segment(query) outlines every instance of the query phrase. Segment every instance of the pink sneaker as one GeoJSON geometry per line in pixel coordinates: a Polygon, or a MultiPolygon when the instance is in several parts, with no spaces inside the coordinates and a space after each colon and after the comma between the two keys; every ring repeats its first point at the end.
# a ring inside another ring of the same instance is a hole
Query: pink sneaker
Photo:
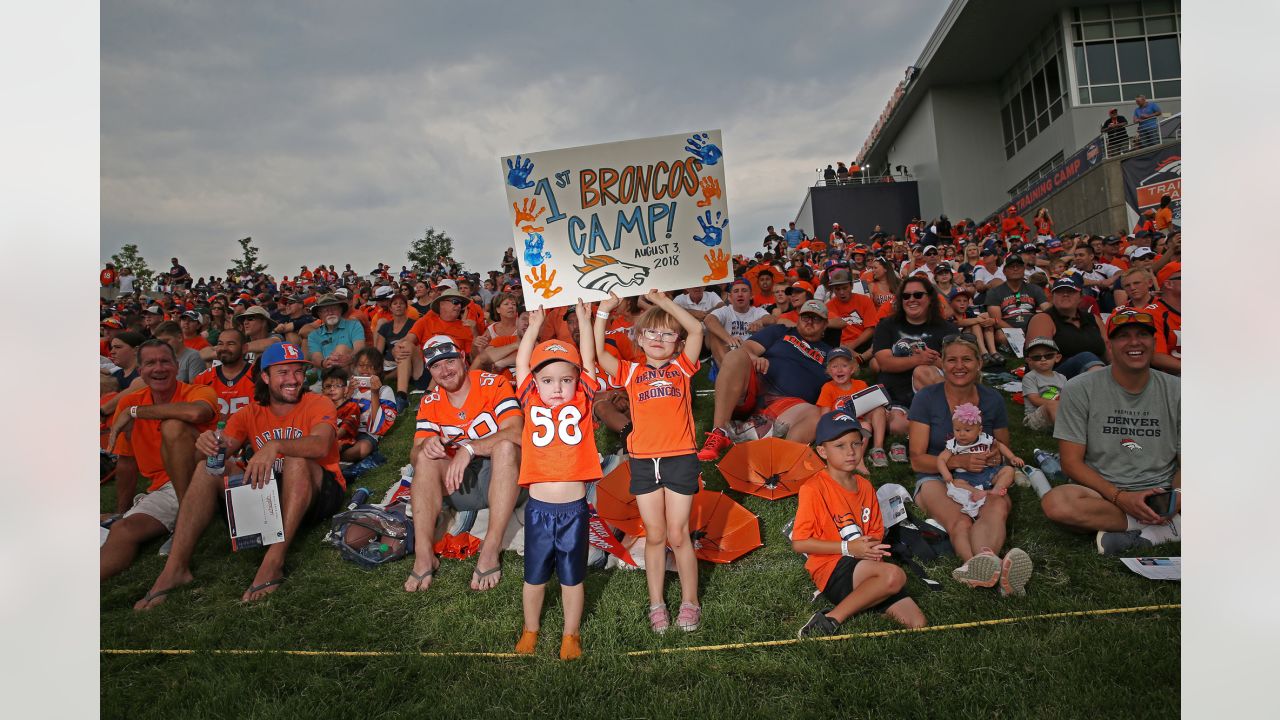
{"type": "Polygon", "coordinates": [[[691,632],[697,630],[700,624],[701,610],[700,606],[685,602],[681,604],[677,617],[676,622],[677,627],[687,632],[691,632]]]}
{"type": "Polygon", "coordinates": [[[657,634],[664,634],[669,627],[670,623],[670,619],[668,611],[665,605],[660,604],[656,605],[652,605],[649,610],[649,618],[652,630],[657,634]]]}

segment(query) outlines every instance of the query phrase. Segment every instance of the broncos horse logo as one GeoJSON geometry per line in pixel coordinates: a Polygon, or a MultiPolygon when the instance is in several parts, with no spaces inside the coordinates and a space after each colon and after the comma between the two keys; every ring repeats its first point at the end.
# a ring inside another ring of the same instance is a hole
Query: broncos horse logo
{"type": "Polygon", "coordinates": [[[574,266],[581,274],[577,282],[582,288],[608,293],[618,286],[628,286],[642,284],[650,271],[648,267],[626,263],[608,255],[601,254],[585,257],[581,266],[574,266]]]}

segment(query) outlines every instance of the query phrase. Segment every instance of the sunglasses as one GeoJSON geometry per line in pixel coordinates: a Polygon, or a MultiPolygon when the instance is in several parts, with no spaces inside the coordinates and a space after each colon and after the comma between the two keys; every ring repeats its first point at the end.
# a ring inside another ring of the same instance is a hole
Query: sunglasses
{"type": "Polygon", "coordinates": [[[943,345],[946,345],[957,342],[965,342],[973,344],[976,344],[977,340],[976,336],[973,334],[965,332],[958,333],[944,336],[942,340],[943,345]]]}
{"type": "Polygon", "coordinates": [[[912,300],[919,300],[927,297],[929,293],[922,291],[916,291],[914,292],[906,292],[902,293],[902,299],[905,300],[911,299],[912,300]]]}
{"type": "Polygon", "coordinates": [[[424,360],[428,365],[434,359],[447,354],[459,354],[459,348],[453,343],[441,343],[423,349],[424,360]]]}
{"type": "Polygon", "coordinates": [[[1040,361],[1052,359],[1056,353],[1048,353],[1046,354],[1028,355],[1026,359],[1033,361],[1040,361]]]}
{"type": "Polygon", "coordinates": [[[1154,318],[1150,313],[1131,311],[1123,311],[1113,315],[1110,319],[1111,325],[1116,327],[1131,323],[1154,324],[1154,318]]]}
{"type": "Polygon", "coordinates": [[[642,331],[642,335],[645,339],[652,340],[659,340],[663,342],[673,342],[677,340],[679,336],[678,332],[668,331],[663,331],[647,328],[642,331]]]}

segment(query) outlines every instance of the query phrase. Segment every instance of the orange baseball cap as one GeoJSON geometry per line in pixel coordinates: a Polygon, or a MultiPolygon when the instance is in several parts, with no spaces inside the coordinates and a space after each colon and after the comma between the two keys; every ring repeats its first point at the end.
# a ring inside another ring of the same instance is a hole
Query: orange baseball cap
{"type": "Polygon", "coordinates": [[[531,371],[535,372],[548,363],[556,361],[562,361],[570,363],[575,367],[581,368],[581,357],[576,347],[571,343],[557,339],[551,339],[539,344],[533,351],[530,362],[531,371]]]}
{"type": "Polygon", "coordinates": [[[1169,278],[1176,274],[1180,274],[1181,268],[1180,262],[1171,262],[1164,266],[1157,274],[1157,281],[1159,286],[1163,286],[1169,278]]]}

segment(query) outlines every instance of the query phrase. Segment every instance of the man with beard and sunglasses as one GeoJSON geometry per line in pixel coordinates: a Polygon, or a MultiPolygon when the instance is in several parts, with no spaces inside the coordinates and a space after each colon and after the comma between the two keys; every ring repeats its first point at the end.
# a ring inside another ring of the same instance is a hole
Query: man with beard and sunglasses
{"type": "Polygon", "coordinates": [[[219,408],[219,420],[226,421],[239,410],[250,403],[254,397],[255,387],[250,364],[245,357],[245,336],[239,329],[229,329],[221,332],[214,348],[215,356],[221,364],[203,372],[194,379],[193,384],[212,387],[217,397],[219,408]]]}
{"type": "Polygon", "coordinates": [[[488,527],[470,583],[470,589],[484,591],[494,588],[501,579],[501,549],[518,498],[519,450],[524,417],[511,385],[505,378],[478,370],[468,371],[465,353],[448,334],[429,337],[422,350],[424,367],[436,383],[434,391],[424,395],[419,405],[413,446],[410,456],[414,471],[411,498],[418,551],[404,589],[409,592],[427,591],[440,564],[432,551],[436,522],[444,502],[459,510],[489,509],[488,527]]]}
{"type": "MultiPolygon", "coordinates": [[[[252,443],[252,455],[244,466],[244,480],[256,489],[277,481],[285,538],[266,549],[258,571],[240,600],[252,603],[275,591],[285,581],[284,564],[286,553],[302,527],[326,520],[341,507],[346,485],[340,469],[336,429],[336,410],[332,402],[321,394],[308,392],[305,381],[308,362],[298,346],[281,342],[268,347],[259,359],[254,402],[232,415],[223,431],[228,466],[243,447],[252,443]]],[[[148,610],[165,601],[167,595],[194,580],[190,566],[196,543],[218,510],[225,486],[224,476],[210,474],[203,463],[198,463],[179,510],[171,555],[147,595],[135,604],[135,610],[148,610]]],[[[209,456],[218,452],[218,443],[213,431],[204,432],[195,440],[198,455],[209,456]]]]}

